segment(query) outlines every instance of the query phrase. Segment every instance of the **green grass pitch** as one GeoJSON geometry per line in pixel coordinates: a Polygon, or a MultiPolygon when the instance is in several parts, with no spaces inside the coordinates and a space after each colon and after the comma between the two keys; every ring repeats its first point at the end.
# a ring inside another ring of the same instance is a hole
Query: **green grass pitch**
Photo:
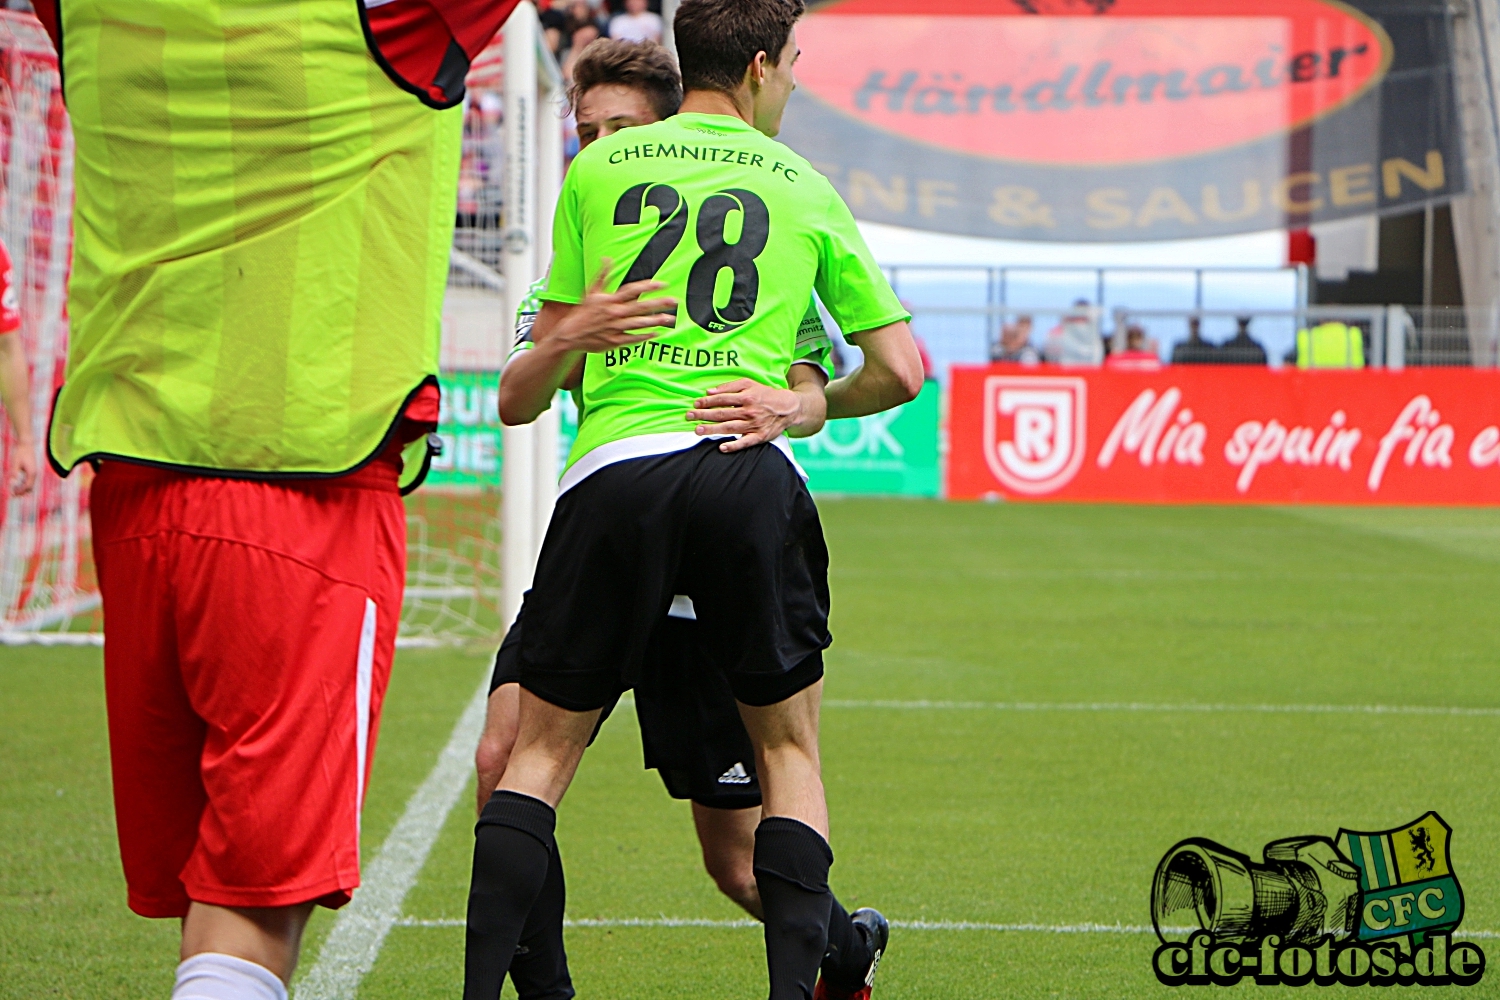
{"type": "MultiPolygon", "coordinates": [[[[1434,808],[1453,826],[1453,866],[1466,891],[1466,929],[1500,931],[1500,715],[881,707],[871,702],[1105,703],[1500,707],[1500,511],[980,505],[842,499],[822,504],[833,560],[836,644],[830,655],[823,748],[833,822],[834,888],[849,905],[877,905],[895,920],[1045,925],[1147,925],[1150,876],[1163,851],[1185,836],[1206,836],[1253,855],[1271,838],[1396,827],[1434,808]]],[[[0,997],[165,998],[175,962],[176,927],[128,914],[114,841],[98,651],[0,648],[0,997]]],[[[569,873],[571,918],[739,918],[702,874],[688,814],[641,765],[633,713],[622,709],[606,727],[561,811],[559,834],[569,873]]],[[[1148,969],[1154,938],[1140,933],[897,929],[875,993],[881,1000],[1168,997],[1148,969]]],[[[576,984],[583,1000],[764,997],[763,949],[756,929],[731,927],[575,928],[568,933],[576,984]]],[[[480,652],[419,651],[399,655],[367,802],[364,855],[371,858],[436,757],[487,665],[480,652]]],[[[473,797],[466,791],[405,903],[405,917],[438,925],[395,927],[359,995],[366,1000],[456,998],[461,978],[462,929],[441,924],[464,915],[473,797]]],[[[312,966],[333,916],[320,912],[308,934],[303,969],[312,966]]],[[[1500,997],[1500,972],[1468,994],[1500,997]]],[[[1500,940],[1480,941],[1500,957],[1500,940]]]]}

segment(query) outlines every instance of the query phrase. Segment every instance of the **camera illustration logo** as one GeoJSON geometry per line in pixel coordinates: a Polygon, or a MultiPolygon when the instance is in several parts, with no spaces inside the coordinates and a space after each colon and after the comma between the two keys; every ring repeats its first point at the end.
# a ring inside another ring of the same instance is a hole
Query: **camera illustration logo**
{"type": "Polygon", "coordinates": [[[1155,974],[1164,985],[1233,985],[1250,975],[1261,985],[1475,985],[1481,980],[1487,960],[1480,946],[1473,942],[1451,940],[1464,915],[1463,893],[1452,868],[1449,847],[1452,830],[1436,812],[1430,812],[1402,827],[1372,834],[1341,829],[1335,839],[1314,836],[1275,840],[1265,846],[1261,863],[1210,840],[1192,837],[1175,845],[1158,864],[1152,888],[1152,922],[1161,943],[1152,957],[1155,974]]]}

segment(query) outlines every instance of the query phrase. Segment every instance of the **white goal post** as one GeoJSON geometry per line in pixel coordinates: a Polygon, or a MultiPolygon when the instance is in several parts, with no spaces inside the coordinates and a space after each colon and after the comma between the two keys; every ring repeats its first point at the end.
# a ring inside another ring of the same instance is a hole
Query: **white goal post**
{"type": "MultiPolygon", "coordinates": [[[[504,118],[507,177],[502,266],[506,317],[514,316],[530,287],[550,266],[552,221],[562,183],[563,167],[562,131],[558,126],[565,97],[562,76],[542,42],[540,22],[532,0],[523,0],[504,27],[505,92],[504,118]]],[[[502,622],[507,627],[514,620],[532,577],[557,494],[560,413],[555,404],[530,425],[505,428],[503,442],[502,499],[502,622]]]]}

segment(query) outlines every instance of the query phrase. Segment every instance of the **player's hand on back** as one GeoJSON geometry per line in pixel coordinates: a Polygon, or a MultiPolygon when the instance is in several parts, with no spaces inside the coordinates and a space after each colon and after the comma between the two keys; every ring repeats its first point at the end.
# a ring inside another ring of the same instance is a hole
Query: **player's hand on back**
{"type": "Polygon", "coordinates": [[[730,434],[741,436],[720,446],[720,450],[726,453],[743,450],[775,439],[804,419],[802,395],[790,389],[779,389],[742,378],[708,390],[708,394],[695,400],[695,408],[688,413],[686,419],[700,422],[695,432],[703,436],[730,434]]]}
{"type": "Polygon", "coordinates": [[[670,298],[645,299],[644,296],[667,286],[659,281],[642,281],[629,284],[612,293],[605,291],[605,282],[611,263],[605,260],[602,269],[582,301],[568,312],[549,333],[563,350],[596,353],[622,348],[653,339],[662,331],[644,334],[635,332],[657,328],[671,329],[676,323],[677,302],[670,298]]]}

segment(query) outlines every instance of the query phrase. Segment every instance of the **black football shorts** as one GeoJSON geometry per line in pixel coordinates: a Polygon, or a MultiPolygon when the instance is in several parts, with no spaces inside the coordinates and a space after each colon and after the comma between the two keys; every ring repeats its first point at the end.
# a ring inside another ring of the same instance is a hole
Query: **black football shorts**
{"type": "MultiPolygon", "coordinates": [[[[649,645],[641,682],[635,688],[635,701],[647,769],[657,769],[670,796],[718,809],[758,808],[762,801],[751,740],[744,726],[726,675],[715,666],[711,651],[700,640],[701,630],[696,620],[669,616],[660,623],[649,645]]],[[[497,653],[491,691],[520,680],[519,651],[524,606],[497,653]]]]}
{"type": "MultiPolygon", "coordinates": [[[[657,770],[670,796],[718,809],[758,808],[762,803],[752,743],[743,723],[727,675],[714,665],[713,650],[699,621],[669,616],[653,634],[642,678],[634,690],[646,767],[657,770]]],[[[814,654],[821,665],[821,652],[814,654]]]]}
{"type": "MultiPolygon", "coordinates": [[[[520,682],[519,648],[522,631],[521,627],[529,594],[524,595],[522,605],[497,652],[489,690],[492,696],[502,685],[520,682]]],[[[617,696],[604,705],[589,742],[591,746],[618,703],[617,696]]]]}
{"type": "Polygon", "coordinates": [[[539,559],[520,641],[521,684],[541,698],[570,711],[593,711],[640,682],[651,641],[677,593],[692,598],[703,647],[739,702],[754,706],[771,705],[793,696],[823,677],[822,652],[831,644],[828,623],[827,551],[816,508],[796,469],[776,447],[767,444],[725,455],[717,441],[706,441],[690,450],[618,462],[599,469],[559,498],[539,559]]]}

